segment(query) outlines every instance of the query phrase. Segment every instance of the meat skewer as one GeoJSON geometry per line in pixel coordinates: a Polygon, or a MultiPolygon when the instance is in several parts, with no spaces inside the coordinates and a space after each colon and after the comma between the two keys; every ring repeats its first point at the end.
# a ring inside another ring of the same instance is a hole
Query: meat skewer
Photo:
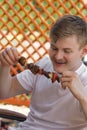
{"type": "Polygon", "coordinates": [[[21,57],[18,61],[19,63],[27,69],[32,70],[30,71],[34,74],[38,74],[43,75],[50,79],[51,79],[52,83],[56,81],[60,82],[59,81],[59,76],[54,72],[48,72],[36,65],[32,63],[30,63],[28,64],[25,57],[21,57]]]}

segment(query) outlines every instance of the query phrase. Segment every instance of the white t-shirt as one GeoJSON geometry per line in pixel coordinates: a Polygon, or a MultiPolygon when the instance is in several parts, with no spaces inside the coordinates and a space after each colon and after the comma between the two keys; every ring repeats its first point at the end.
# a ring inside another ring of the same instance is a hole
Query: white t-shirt
{"type": "MultiPolygon", "coordinates": [[[[25,122],[19,123],[19,127],[18,128],[8,129],[11,130],[87,130],[87,121],[84,114],[80,104],[79,103],[79,102],[72,94],[67,87],[64,91],[64,89],[62,89],[61,84],[56,81],[53,84],[52,82],[49,78],[48,80],[44,75],[37,74],[35,75],[30,72],[32,71],[26,70],[21,73],[17,75],[17,78],[20,83],[23,87],[24,88],[29,91],[32,91],[32,96],[31,100],[30,111],[26,120],[25,122]]],[[[87,92],[87,68],[83,63],[77,71],[76,71],[80,77],[81,80],[84,85],[84,88],[87,92]]],[[[44,58],[40,60],[37,64],[42,68],[47,71],[53,72],[53,69],[52,64],[49,58],[50,57],[44,57],[44,58]]]]}

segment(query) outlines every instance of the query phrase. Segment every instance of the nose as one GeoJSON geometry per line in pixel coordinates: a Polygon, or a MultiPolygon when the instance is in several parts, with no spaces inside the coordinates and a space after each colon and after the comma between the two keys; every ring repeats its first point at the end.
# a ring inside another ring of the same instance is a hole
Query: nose
{"type": "Polygon", "coordinates": [[[59,51],[57,53],[56,51],[55,58],[58,60],[63,59],[64,55],[63,52],[59,51]]]}

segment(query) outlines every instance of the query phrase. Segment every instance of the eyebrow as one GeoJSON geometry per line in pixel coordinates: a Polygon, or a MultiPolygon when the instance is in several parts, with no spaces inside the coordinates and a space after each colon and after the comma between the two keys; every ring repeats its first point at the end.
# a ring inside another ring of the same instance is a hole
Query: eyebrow
{"type": "Polygon", "coordinates": [[[70,48],[63,48],[67,50],[73,50],[70,48]]]}
{"type": "Polygon", "coordinates": [[[53,47],[58,48],[53,44],[51,42],[51,46],[55,46],[53,47]]]}
{"type": "MultiPolygon", "coordinates": [[[[65,47],[67,48],[62,48],[64,49],[71,50],[73,48],[69,48],[65,47]]],[[[51,46],[52,46],[56,48],[58,48],[53,44],[51,42],[51,46]]]]}

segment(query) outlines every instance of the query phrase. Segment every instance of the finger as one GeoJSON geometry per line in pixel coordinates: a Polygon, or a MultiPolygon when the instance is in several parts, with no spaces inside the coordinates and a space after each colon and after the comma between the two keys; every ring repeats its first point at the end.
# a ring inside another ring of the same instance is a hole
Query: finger
{"type": "Polygon", "coordinates": [[[18,52],[16,48],[15,47],[11,47],[11,50],[14,56],[16,61],[18,61],[19,57],[20,57],[18,52]]]}
{"type": "Polygon", "coordinates": [[[64,84],[62,83],[61,85],[63,89],[66,89],[66,84],[64,84]]]}
{"type": "Polygon", "coordinates": [[[12,48],[6,48],[6,52],[13,61],[17,61],[19,57],[19,55],[17,49],[14,47],[10,47],[12,48]]]}
{"type": "Polygon", "coordinates": [[[62,74],[63,77],[71,77],[75,75],[75,72],[69,71],[64,71],[62,74]]]}
{"type": "Polygon", "coordinates": [[[72,81],[72,77],[61,77],[60,80],[60,82],[71,82],[72,81]]]}
{"type": "Polygon", "coordinates": [[[7,65],[7,64],[11,65],[15,64],[14,63],[7,53],[5,52],[7,51],[3,51],[2,53],[2,57],[0,58],[2,58],[2,62],[7,65]]]}
{"type": "Polygon", "coordinates": [[[9,57],[13,62],[15,62],[15,58],[13,52],[12,53],[11,48],[6,48],[5,51],[9,57]]]}
{"type": "Polygon", "coordinates": [[[69,87],[69,82],[62,82],[61,85],[63,89],[66,89],[66,87],[69,87]]]}
{"type": "Polygon", "coordinates": [[[3,55],[0,55],[0,61],[2,65],[7,65],[8,67],[9,64],[5,59],[3,55]]]}

